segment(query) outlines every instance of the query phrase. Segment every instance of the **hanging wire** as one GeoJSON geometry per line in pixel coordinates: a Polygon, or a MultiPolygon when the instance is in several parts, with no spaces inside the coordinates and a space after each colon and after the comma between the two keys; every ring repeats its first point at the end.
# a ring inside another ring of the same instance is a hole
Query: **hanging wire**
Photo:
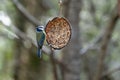
{"type": "Polygon", "coordinates": [[[62,0],[58,0],[59,10],[58,16],[62,16],[62,11],[63,1],[62,0]]]}

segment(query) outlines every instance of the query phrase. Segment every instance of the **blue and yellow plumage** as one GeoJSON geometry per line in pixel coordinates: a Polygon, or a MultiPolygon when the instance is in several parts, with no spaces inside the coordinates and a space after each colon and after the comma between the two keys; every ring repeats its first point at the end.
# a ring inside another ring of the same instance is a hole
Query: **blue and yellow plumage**
{"type": "Polygon", "coordinates": [[[38,48],[37,53],[38,57],[42,58],[41,57],[42,47],[44,43],[45,37],[44,26],[38,26],[36,29],[36,35],[38,48]]]}

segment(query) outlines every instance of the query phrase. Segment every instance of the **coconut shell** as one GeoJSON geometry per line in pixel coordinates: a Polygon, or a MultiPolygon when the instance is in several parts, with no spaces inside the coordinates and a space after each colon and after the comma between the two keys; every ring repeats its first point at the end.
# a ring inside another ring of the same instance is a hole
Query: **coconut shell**
{"type": "Polygon", "coordinates": [[[46,40],[47,42],[50,46],[51,47],[55,49],[60,49],[66,46],[68,43],[71,37],[71,26],[67,19],[66,19],[62,17],[56,17],[54,18],[48,22],[45,28],[46,36],[46,40]]]}

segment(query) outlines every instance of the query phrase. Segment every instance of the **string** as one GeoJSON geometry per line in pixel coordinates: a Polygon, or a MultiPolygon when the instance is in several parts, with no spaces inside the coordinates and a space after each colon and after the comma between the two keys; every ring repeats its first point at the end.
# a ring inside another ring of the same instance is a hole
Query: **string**
{"type": "Polygon", "coordinates": [[[58,0],[59,10],[58,16],[60,16],[61,18],[62,14],[62,8],[63,4],[62,0],[58,0]]]}

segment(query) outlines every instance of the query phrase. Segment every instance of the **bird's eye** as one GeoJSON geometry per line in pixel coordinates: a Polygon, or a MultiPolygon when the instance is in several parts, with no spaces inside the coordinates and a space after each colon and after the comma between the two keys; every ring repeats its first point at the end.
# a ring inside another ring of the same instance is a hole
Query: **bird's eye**
{"type": "Polygon", "coordinates": [[[36,28],[36,31],[39,32],[44,31],[40,28],[36,28]]]}

